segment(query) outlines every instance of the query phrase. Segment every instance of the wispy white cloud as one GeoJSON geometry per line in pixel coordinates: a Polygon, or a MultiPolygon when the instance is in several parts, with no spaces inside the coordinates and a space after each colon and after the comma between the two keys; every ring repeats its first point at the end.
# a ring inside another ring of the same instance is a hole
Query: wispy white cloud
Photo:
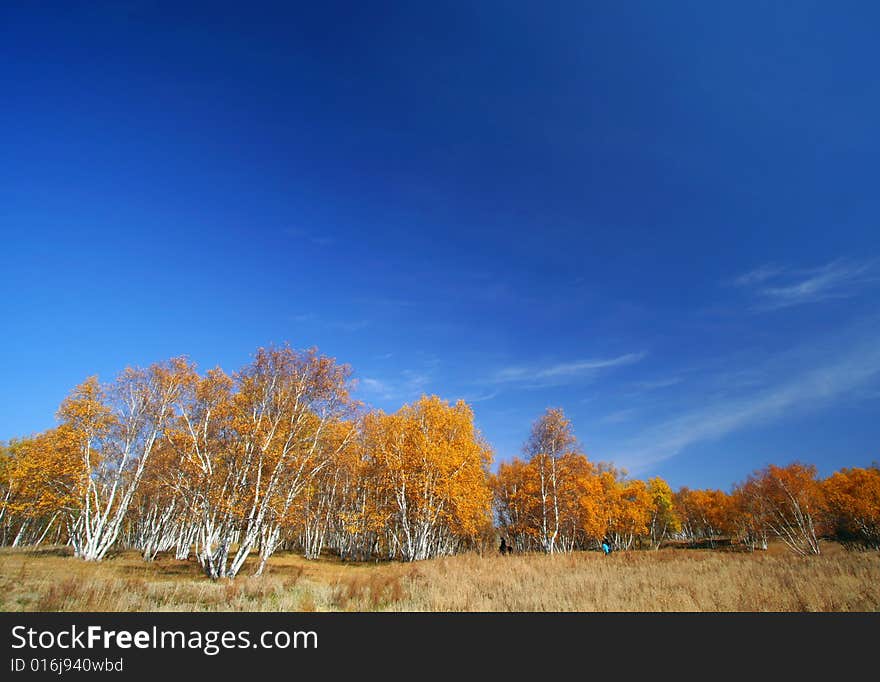
{"type": "Polygon", "coordinates": [[[603,423],[612,424],[620,424],[632,420],[638,412],[638,410],[634,408],[627,408],[610,413],[602,417],[599,421],[603,423]]]}
{"type": "Polygon", "coordinates": [[[431,377],[427,374],[410,370],[404,370],[402,373],[403,380],[402,384],[407,390],[414,391],[422,391],[431,381],[431,377]]]}
{"type": "Polygon", "coordinates": [[[736,286],[752,286],[760,284],[779,275],[784,272],[784,268],[780,266],[772,264],[765,264],[751,271],[741,274],[732,281],[736,286]]]}
{"type": "MultiPolygon", "coordinates": [[[[713,441],[734,432],[827,405],[846,397],[857,397],[859,391],[880,376],[880,334],[875,333],[834,352],[824,352],[825,361],[798,356],[798,369],[793,369],[758,388],[754,388],[732,396],[715,397],[693,409],[644,429],[638,437],[622,445],[615,458],[636,474],[659,462],[675,456],[686,448],[704,442],[713,441]]],[[[791,358],[781,358],[785,364],[791,364],[791,358]]]]}
{"type": "Polygon", "coordinates": [[[405,401],[414,399],[428,391],[433,378],[427,374],[411,370],[403,370],[398,376],[391,378],[364,377],[359,379],[358,388],[373,398],[386,401],[395,400],[405,401]]]}
{"type": "Polygon", "coordinates": [[[631,385],[637,392],[658,390],[680,384],[684,380],[680,377],[675,376],[653,380],[647,380],[635,382],[631,385]]]}
{"type": "Polygon", "coordinates": [[[751,291],[757,300],[756,309],[761,310],[772,310],[832,299],[847,298],[854,296],[866,285],[878,280],[876,263],[868,261],[855,261],[843,259],[836,259],[824,265],[808,269],[791,269],[773,265],[766,265],[741,275],[733,280],[734,285],[751,291]]]}
{"type": "Polygon", "coordinates": [[[493,399],[499,395],[501,391],[494,391],[485,393],[469,395],[467,394],[461,396],[461,399],[470,404],[488,401],[493,399]]]}
{"type": "Polygon", "coordinates": [[[369,377],[360,378],[360,386],[369,392],[378,393],[388,393],[388,388],[383,381],[369,377]]]}
{"type": "Polygon", "coordinates": [[[602,359],[581,360],[544,366],[513,366],[500,369],[489,380],[495,383],[515,383],[539,385],[555,385],[592,379],[601,371],[613,368],[637,363],[645,357],[645,352],[631,353],[612,358],[602,359]]]}

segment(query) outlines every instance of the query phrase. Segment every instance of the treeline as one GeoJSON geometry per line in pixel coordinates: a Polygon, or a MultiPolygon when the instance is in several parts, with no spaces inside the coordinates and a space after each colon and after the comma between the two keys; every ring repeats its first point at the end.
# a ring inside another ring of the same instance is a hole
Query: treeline
{"type": "Polygon", "coordinates": [[[819,554],[821,537],[833,538],[852,548],[880,548],[880,467],[844,469],[821,481],[814,467],[797,463],[784,467],[771,465],[751,475],[729,493],[719,490],[691,490],[685,487],[674,493],[663,479],[631,480],[611,465],[591,463],[577,448],[571,425],[560,410],[550,409],[536,422],[525,448],[526,459],[501,464],[493,482],[499,524],[517,550],[549,552],[596,548],[603,540],[620,549],[659,547],[665,540],[674,539],[714,546],[720,542],[732,542],[751,550],[766,549],[771,538],[781,539],[792,551],[802,555],[819,554]]]}
{"type": "Polygon", "coordinates": [[[821,482],[809,466],[768,467],[731,492],[682,490],[675,494],[662,479],[631,480],[610,465],[591,463],[577,447],[570,424],[560,410],[550,410],[535,422],[522,459],[501,465],[496,476],[490,473],[491,451],[475,428],[470,406],[426,396],[392,414],[369,410],[353,399],[351,369],[313,350],[300,351],[285,347],[258,350],[252,362],[231,376],[216,368],[201,374],[185,357],[125,371],[107,386],[92,377],[75,388],[59,407],[57,428],[9,443],[0,450],[0,543],[7,545],[67,544],[84,560],[102,560],[110,550],[137,548],[148,561],[162,551],[196,559],[210,578],[235,577],[250,557],[258,575],[278,548],[296,550],[313,559],[328,550],[346,559],[418,560],[491,545],[500,530],[518,550],[554,552],[593,548],[605,538],[619,548],[656,547],[669,538],[713,542],[724,536],[755,550],[778,536],[799,553],[819,553],[818,538],[829,534],[853,546],[880,547],[880,469],[846,469],[821,482]]]}

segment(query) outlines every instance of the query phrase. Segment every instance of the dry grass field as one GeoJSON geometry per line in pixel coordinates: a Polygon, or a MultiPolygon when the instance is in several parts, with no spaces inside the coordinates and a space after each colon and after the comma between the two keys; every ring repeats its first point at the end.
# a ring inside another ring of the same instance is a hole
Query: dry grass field
{"type": "Polygon", "coordinates": [[[606,558],[595,552],[566,555],[481,556],[472,554],[415,563],[350,564],[331,559],[310,562],[289,553],[272,558],[268,573],[261,578],[243,576],[233,581],[212,582],[201,575],[195,562],[162,558],[147,564],[136,553],[123,553],[97,564],[75,560],[63,549],[43,549],[35,552],[0,550],[0,611],[375,611],[880,611],[880,553],[848,552],[829,544],[820,557],[797,558],[778,546],[755,554],[705,550],[670,549],[616,553],[606,558]]]}

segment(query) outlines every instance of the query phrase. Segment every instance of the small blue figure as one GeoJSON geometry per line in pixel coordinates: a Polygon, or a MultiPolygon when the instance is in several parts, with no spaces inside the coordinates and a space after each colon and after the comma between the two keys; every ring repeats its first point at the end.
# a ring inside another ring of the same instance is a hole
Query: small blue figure
{"type": "Polygon", "coordinates": [[[603,541],[601,546],[605,556],[607,556],[611,553],[611,549],[610,545],[606,539],[605,541],[603,541]]]}

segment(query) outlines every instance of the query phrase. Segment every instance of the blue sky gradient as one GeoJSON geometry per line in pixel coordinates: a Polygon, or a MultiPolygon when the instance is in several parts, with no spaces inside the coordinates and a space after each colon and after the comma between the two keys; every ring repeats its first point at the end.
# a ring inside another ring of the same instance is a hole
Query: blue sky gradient
{"type": "Polygon", "coordinates": [[[275,342],[319,349],[354,367],[362,400],[390,411],[426,392],[469,401],[499,461],[518,454],[532,421],[548,406],[563,407],[590,457],[615,462],[639,476],[662,474],[675,487],[727,487],[768,462],[812,461],[823,473],[880,459],[880,250],[878,22],[876,3],[473,3],[320,3],[90,3],[90,8],[21,2],[0,8],[0,227],[2,243],[0,439],[49,428],[68,389],[92,373],[110,380],[121,368],[186,353],[203,368],[238,369],[258,346],[275,342]]]}

